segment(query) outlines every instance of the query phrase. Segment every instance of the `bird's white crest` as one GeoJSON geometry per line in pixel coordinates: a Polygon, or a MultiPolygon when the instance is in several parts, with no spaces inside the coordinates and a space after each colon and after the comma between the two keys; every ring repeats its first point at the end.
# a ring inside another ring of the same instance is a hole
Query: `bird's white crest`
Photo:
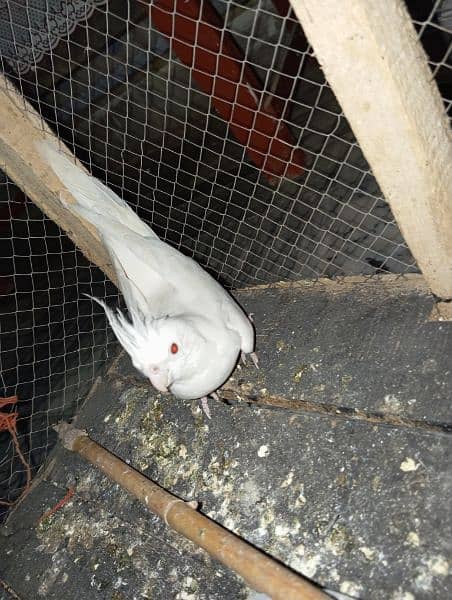
{"type": "Polygon", "coordinates": [[[109,323],[113,330],[118,340],[127,352],[133,359],[140,356],[148,338],[148,329],[143,319],[137,313],[132,313],[132,321],[129,320],[119,308],[115,312],[107,306],[105,302],[92,296],[84,294],[101,306],[104,310],[109,323]]]}
{"type": "Polygon", "coordinates": [[[130,356],[135,367],[148,376],[149,367],[155,366],[163,362],[167,356],[169,347],[173,338],[161,334],[165,320],[147,318],[135,310],[130,311],[131,320],[119,309],[113,310],[106,305],[106,303],[99,299],[85,294],[103,308],[107,317],[108,321],[114,332],[118,340],[130,356]],[[162,344],[162,337],[166,338],[166,345],[162,344]]]}

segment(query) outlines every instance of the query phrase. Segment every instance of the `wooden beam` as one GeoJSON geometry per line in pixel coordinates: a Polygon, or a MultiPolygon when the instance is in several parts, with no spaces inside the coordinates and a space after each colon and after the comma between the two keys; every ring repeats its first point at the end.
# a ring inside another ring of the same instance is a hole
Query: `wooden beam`
{"type": "Polygon", "coordinates": [[[291,0],[292,5],[324,71],[326,77],[339,101],[378,182],[390,206],[409,247],[433,292],[441,298],[452,299],[452,138],[440,95],[411,21],[402,0],[343,0],[339,2],[328,0],[291,0]]]}
{"type": "Polygon", "coordinates": [[[286,123],[281,118],[282,105],[268,100],[261,105],[263,86],[251,65],[245,59],[240,49],[210,0],[154,0],[150,7],[151,24],[169,38],[172,50],[184,64],[190,67],[192,76],[201,90],[210,96],[216,111],[229,125],[230,130],[238,141],[245,146],[248,157],[275,184],[279,177],[295,178],[303,172],[303,153],[297,146],[292,134],[286,123]]]}
{"type": "MultiPolygon", "coordinates": [[[[61,227],[88,259],[102,269],[111,280],[116,284],[116,276],[108,255],[94,227],[87,222],[71,214],[64,206],[60,200],[61,193],[70,198],[69,193],[54,173],[51,167],[36,151],[35,143],[45,139],[53,139],[55,145],[63,147],[46,123],[33,108],[15,89],[11,83],[2,75],[0,75],[0,167],[46,215],[61,227]]],[[[77,164],[85,170],[81,163],[77,164]]]]}

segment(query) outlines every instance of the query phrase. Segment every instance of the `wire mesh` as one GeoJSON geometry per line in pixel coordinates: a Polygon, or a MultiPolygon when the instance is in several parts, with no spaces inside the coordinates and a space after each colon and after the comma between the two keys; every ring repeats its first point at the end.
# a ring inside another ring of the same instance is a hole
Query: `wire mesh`
{"type": "Polygon", "coordinates": [[[0,243],[2,255],[0,280],[0,322],[1,396],[9,398],[17,396],[18,402],[2,409],[9,416],[17,410],[17,440],[20,450],[14,446],[14,438],[6,427],[0,433],[0,501],[0,517],[19,496],[23,487],[26,472],[20,456],[21,451],[33,473],[39,468],[55,440],[52,424],[63,418],[72,418],[80,400],[87,394],[97,373],[109,354],[116,352],[112,336],[107,330],[104,318],[88,299],[83,300],[81,293],[91,289],[102,297],[115,294],[115,290],[98,269],[89,264],[63,232],[23,195],[7,177],[3,175],[0,179],[0,243]]]}
{"type": "MultiPolygon", "coordinates": [[[[103,1],[0,0],[0,52],[2,68],[11,82],[96,176],[125,198],[162,238],[196,259],[229,288],[292,279],[416,272],[417,268],[342,111],[321,70],[287,0],[214,0],[188,3],[199,12],[188,16],[182,2],[103,1]],[[220,88],[232,82],[221,60],[227,58],[241,73],[229,105],[253,113],[248,130],[232,114],[229,125],[220,88]],[[286,155],[281,176],[264,171],[269,159],[277,170],[281,156],[272,154],[272,144],[284,129],[286,155]],[[254,133],[260,114],[273,114],[268,143],[258,148],[254,133]],[[290,177],[289,166],[299,148],[302,152],[303,172],[290,177]],[[194,34],[197,41],[191,64],[184,59],[183,51],[194,34]],[[204,79],[209,76],[209,59],[214,60],[215,86],[208,93],[204,79]],[[171,19],[169,33],[152,11],[159,7],[171,19]],[[196,68],[195,54],[206,49],[206,64],[196,68]],[[217,54],[209,48],[209,38],[219,40],[217,54]],[[176,16],[184,16],[185,28],[180,35],[176,16]]],[[[5,176],[0,183],[2,219],[1,325],[0,350],[4,396],[17,394],[19,442],[34,471],[41,465],[53,443],[50,424],[73,413],[115,347],[102,315],[82,293],[115,299],[117,294],[97,269],[85,261],[65,235],[23,196],[5,176]]],[[[452,115],[452,1],[407,3],[448,112],[452,115]]],[[[0,496],[13,501],[24,487],[24,473],[7,430],[0,433],[0,496]]]]}

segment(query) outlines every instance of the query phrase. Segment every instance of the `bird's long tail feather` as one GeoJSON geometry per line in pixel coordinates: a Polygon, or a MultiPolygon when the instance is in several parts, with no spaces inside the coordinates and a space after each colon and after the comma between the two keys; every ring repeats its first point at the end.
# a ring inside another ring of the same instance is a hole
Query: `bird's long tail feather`
{"type": "Polygon", "coordinates": [[[101,234],[111,229],[111,222],[113,221],[125,228],[147,237],[157,237],[154,233],[120,197],[100,181],[87,173],[72,161],[69,157],[59,150],[55,142],[50,139],[37,143],[39,153],[43,156],[61,181],[77,202],[75,204],[69,201],[61,193],[61,200],[67,209],[92,223],[101,234]]]}

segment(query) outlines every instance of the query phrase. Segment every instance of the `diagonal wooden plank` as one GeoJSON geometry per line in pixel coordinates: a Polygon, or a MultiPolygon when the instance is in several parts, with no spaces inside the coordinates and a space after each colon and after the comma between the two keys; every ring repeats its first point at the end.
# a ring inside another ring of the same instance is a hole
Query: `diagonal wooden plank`
{"type": "Polygon", "coordinates": [[[89,260],[101,268],[110,279],[116,283],[116,277],[107,253],[96,231],[89,223],[70,214],[60,200],[60,192],[70,197],[69,193],[56,176],[51,167],[36,151],[35,143],[45,139],[53,139],[56,145],[61,144],[48,126],[35,110],[16,90],[4,76],[0,75],[0,167],[46,215],[61,227],[89,260]]]}

